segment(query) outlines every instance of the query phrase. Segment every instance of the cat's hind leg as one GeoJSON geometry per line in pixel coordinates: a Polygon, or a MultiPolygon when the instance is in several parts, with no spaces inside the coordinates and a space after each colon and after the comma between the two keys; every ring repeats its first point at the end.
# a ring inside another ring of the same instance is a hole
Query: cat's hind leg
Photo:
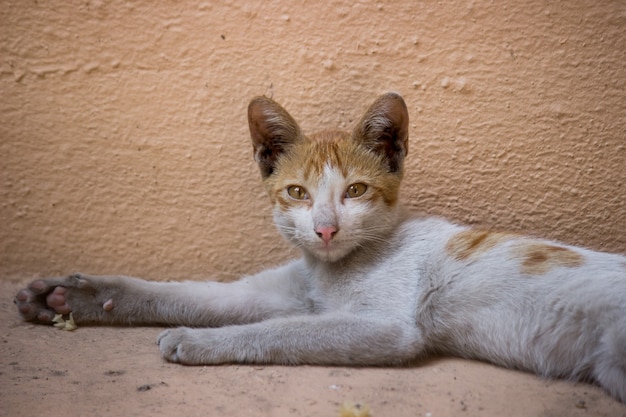
{"type": "Polygon", "coordinates": [[[600,385],[613,396],[626,404],[626,317],[615,322],[607,331],[601,342],[601,346],[598,353],[598,358],[593,370],[593,376],[600,385]]]}

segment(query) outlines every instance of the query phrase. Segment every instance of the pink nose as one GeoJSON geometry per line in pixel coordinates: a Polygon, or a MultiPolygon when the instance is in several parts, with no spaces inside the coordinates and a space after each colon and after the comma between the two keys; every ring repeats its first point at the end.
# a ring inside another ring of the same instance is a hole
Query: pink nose
{"type": "Polygon", "coordinates": [[[337,232],[338,230],[336,227],[332,226],[320,226],[315,229],[316,234],[327,244],[332,240],[334,236],[337,232]]]}

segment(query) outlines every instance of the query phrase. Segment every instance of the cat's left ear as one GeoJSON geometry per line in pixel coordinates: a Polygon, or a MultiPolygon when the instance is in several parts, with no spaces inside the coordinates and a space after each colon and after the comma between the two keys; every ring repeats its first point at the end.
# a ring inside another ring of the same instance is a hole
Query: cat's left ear
{"type": "Polygon", "coordinates": [[[409,120],[407,107],[402,97],[393,91],[379,97],[370,107],[355,128],[351,137],[382,156],[387,161],[390,172],[402,173],[403,161],[408,152],[408,126],[409,120]]]}
{"type": "Polygon", "coordinates": [[[264,179],[270,176],[273,172],[278,159],[281,154],[285,152],[290,145],[302,139],[302,133],[297,123],[284,108],[270,98],[262,96],[253,99],[248,106],[248,117],[249,127],[254,149],[254,158],[260,168],[262,176],[264,179]]]}

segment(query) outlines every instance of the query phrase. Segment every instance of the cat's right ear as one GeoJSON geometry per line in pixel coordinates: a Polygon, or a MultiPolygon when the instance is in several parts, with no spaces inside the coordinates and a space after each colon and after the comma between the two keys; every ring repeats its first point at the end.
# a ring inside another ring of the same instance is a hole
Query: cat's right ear
{"type": "Polygon", "coordinates": [[[273,173],[279,156],[286,151],[289,146],[302,138],[301,130],[296,122],[283,107],[271,99],[263,96],[253,98],[248,107],[248,119],[250,132],[254,150],[254,158],[259,166],[263,179],[267,178],[273,173]]]}

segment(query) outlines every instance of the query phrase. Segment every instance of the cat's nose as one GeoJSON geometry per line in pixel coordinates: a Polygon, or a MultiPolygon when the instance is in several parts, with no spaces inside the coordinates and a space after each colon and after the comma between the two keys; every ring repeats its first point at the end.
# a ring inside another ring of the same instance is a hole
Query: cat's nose
{"type": "Polygon", "coordinates": [[[338,231],[338,228],[334,226],[318,226],[320,227],[316,227],[315,231],[318,236],[327,244],[330,242],[338,231]]]}

